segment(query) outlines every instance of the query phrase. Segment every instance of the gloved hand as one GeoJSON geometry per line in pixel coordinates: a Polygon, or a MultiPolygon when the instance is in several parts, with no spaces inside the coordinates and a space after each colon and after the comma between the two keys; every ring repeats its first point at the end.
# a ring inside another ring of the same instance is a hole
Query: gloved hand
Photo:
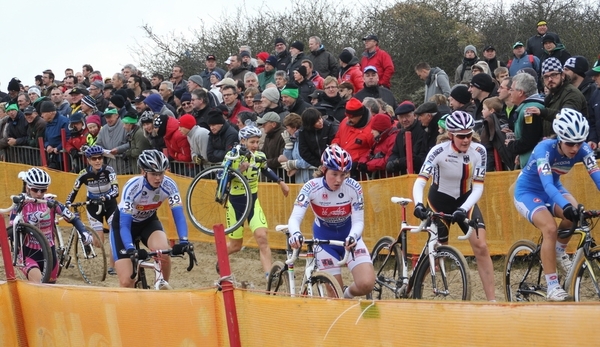
{"type": "Polygon", "coordinates": [[[355,235],[349,235],[345,240],[345,247],[350,246],[356,243],[356,237],[353,236],[355,235]]]}
{"type": "Polygon", "coordinates": [[[180,243],[176,244],[173,246],[171,254],[174,255],[181,255],[185,253],[186,252],[189,245],[189,242],[186,240],[180,240],[180,243]]]}
{"type": "Polygon", "coordinates": [[[367,163],[359,162],[357,165],[357,170],[363,173],[368,173],[367,163]]]}
{"type": "Polygon", "coordinates": [[[239,150],[239,155],[242,156],[247,156],[251,153],[250,152],[247,148],[248,147],[242,146],[241,146],[239,150]]]}
{"type": "Polygon", "coordinates": [[[467,211],[461,208],[458,208],[452,215],[452,222],[459,224],[463,223],[464,221],[467,217],[467,211]]]}
{"type": "Polygon", "coordinates": [[[71,149],[69,153],[70,153],[71,157],[74,159],[78,159],[80,156],[80,154],[78,150],[76,149],[71,149]]]}
{"type": "Polygon", "coordinates": [[[99,205],[103,203],[103,201],[100,197],[99,199],[94,199],[90,200],[90,204],[95,205],[99,205]]]}
{"type": "Polygon", "coordinates": [[[563,214],[565,218],[573,222],[578,222],[580,217],[579,214],[579,210],[569,203],[563,209],[563,214]]]}
{"type": "Polygon", "coordinates": [[[72,203],[71,201],[66,201],[65,206],[68,208],[70,208],[72,203]]]}
{"type": "Polygon", "coordinates": [[[418,203],[415,207],[413,215],[421,220],[423,220],[427,218],[429,213],[427,209],[422,203],[418,203]]]}
{"type": "Polygon", "coordinates": [[[303,239],[302,233],[298,231],[292,234],[288,240],[288,244],[293,247],[297,248],[301,246],[303,239]]]}
{"type": "Polygon", "coordinates": [[[144,260],[148,258],[148,253],[145,249],[141,249],[137,250],[134,248],[130,248],[126,250],[126,254],[131,258],[133,256],[137,257],[137,259],[142,260],[144,260]]]}
{"type": "Polygon", "coordinates": [[[295,160],[288,160],[288,161],[281,163],[282,168],[283,168],[287,171],[289,171],[297,169],[296,163],[298,162],[295,160]]]}
{"type": "Polygon", "coordinates": [[[202,157],[197,155],[194,155],[192,159],[192,160],[195,164],[200,165],[202,162],[202,157]]]}
{"type": "Polygon", "coordinates": [[[291,136],[287,130],[286,130],[282,132],[281,135],[284,140],[285,144],[284,148],[288,150],[292,150],[294,145],[293,140],[292,142],[291,136]]]}

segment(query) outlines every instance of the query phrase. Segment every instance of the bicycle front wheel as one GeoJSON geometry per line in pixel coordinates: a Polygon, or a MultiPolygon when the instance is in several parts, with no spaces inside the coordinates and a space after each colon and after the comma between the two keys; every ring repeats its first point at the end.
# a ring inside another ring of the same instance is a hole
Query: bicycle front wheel
{"type": "Polygon", "coordinates": [[[243,225],[250,212],[252,200],[252,194],[247,180],[241,173],[235,170],[231,169],[226,170],[224,166],[215,166],[204,170],[197,175],[193,180],[188,189],[186,199],[186,210],[189,218],[193,225],[202,232],[210,236],[214,236],[213,225],[222,224],[225,228],[225,234],[228,234],[236,230],[243,225]],[[237,196],[241,197],[240,202],[235,204],[242,213],[240,217],[233,220],[229,220],[230,225],[228,225],[227,214],[227,209],[232,208],[229,199],[229,195],[233,185],[237,196]]]}
{"type": "Polygon", "coordinates": [[[573,295],[575,301],[594,301],[596,302],[600,300],[600,246],[596,246],[590,250],[590,257],[581,256],[573,266],[573,276],[571,283],[564,285],[569,288],[569,293],[573,295]]]}
{"type": "Polygon", "coordinates": [[[10,226],[7,230],[11,251],[16,251],[13,255],[13,263],[15,266],[15,272],[18,277],[24,280],[28,280],[27,258],[35,259],[42,276],[41,283],[49,283],[54,265],[51,247],[46,237],[41,230],[33,225],[25,223],[21,223],[16,226],[10,226]],[[23,244],[28,237],[30,243],[39,245],[39,249],[27,248],[24,249],[23,244]],[[17,232],[15,235],[15,229],[17,232]]]}
{"type": "Polygon", "coordinates": [[[404,261],[402,255],[400,244],[396,243],[392,237],[386,236],[378,241],[372,251],[372,260],[375,271],[376,279],[373,291],[367,295],[367,299],[388,300],[400,298],[399,288],[402,284],[402,273],[404,261]]]}
{"type": "Polygon", "coordinates": [[[290,290],[289,273],[287,272],[287,268],[283,262],[279,261],[275,261],[272,266],[268,276],[267,283],[267,290],[268,294],[273,295],[290,294],[290,290]]]}
{"type": "Polygon", "coordinates": [[[92,235],[93,241],[89,246],[84,246],[76,229],[72,231],[78,234],[75,243],[75,253],[79,270],[84,281],[89,284],[93,285],[103,281],[106,279],[107,269],[107,262],[105,249],[102,241],[96,231],[86,225],[86,231],[92,235]]]}
{"type": "Polygon", "coordinates": [[[542,283],[544,275],[539,255],[536,244],[529,240],[519,240],[511,246],[507,254],[504,269],[504,281],[505,297],[507,301],[512,302],[546,301],[546,287],[542,283]]]}
{"type": "MultiPolygon", "coordinates": [[[[343,291],[339,283],[335,277],[327,273],[318,271],[312,274],[310,282],[308,285],[312,288],[312,296],[322,297],[343,298],[343,291]]],[[[308,288],[305,288],[302,295],[309,295],[308,288]]]]}
{"type": "Polygon", "coordinates": [[[439,300],[462,300],[467,301],[471,299],[470,275],[467,263],[463,255],[454,247],[448,245],[438,246],[434,260],[433,275],[431,275],[429,256],[425,256],[417,266],[413,293],[414,299],[439,300]]]}

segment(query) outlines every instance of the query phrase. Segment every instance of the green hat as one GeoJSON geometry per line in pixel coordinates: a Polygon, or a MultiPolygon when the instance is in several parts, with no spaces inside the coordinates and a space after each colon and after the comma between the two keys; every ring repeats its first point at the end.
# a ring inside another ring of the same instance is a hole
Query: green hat
{"type": "Polygon", "coordinates": [[[136,116],[128,114],[123,117],[122,122],[126,124],[137,124],[138,121],[136,116]]]}
{"type": "Polygon", "coordinates": [[[107,115],[113,115],[118,114],[118,112],[116,108],[107,108],[104,112],[105,117],[107,115]]]}
{"type": "Polygon", "coordinates": [[[14,104],[10,104],[6,106],[5,111],[7,112],[13,110],[18,111],[19,109],[17,105],[17,104],[12,103],[14,104]]]}
{"type": "Polygon", "coordinates": [[[285,95],[295,99],[298,99],[299,95],[299,91],[297,87],[295,85],[287,84],[280,92],[282,96],[285,95]]]}
{"type": "Polygon", "coordinates": [[[438,126],[443,129],[446,130],[446,118],[450,115],[446,114],[442,116],[440,120],[438,120],[438,126]]]}

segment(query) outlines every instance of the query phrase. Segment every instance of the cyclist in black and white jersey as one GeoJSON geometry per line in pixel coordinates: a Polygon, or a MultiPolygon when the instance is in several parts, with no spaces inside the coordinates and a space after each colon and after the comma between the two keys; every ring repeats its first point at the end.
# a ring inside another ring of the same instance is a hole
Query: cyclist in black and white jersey
{"type": "MultiPolygon", "coordinates": [[[[143,174],[130,179],[123,188],[120,202],[111,222],[111,245],[119,282],[121,287],[134,287],[134,281],[130,278],[133,270],[130,257],[138,252],[139,258],[146,258],[144,249],[136,250],[135,245],[135,240],[139,240],[151,250],[166,249],[170,248],[167,237],[159,220],[156,211],[166,199],[171,209],[179,238],[179,243],[173,247],[173,254],[181,254],[184,246],[188,244],[188,232],[187,225],[183,210],[182,201],[178,187],[174,180],[164,174],[169,167],[169,161],[163,153],[156,150],[144,150],[138,158],[138,164],[143,174]]],[[[169,280],[171,265],[170,256],[163,255],[160,259],[165,280],[169,280]]]]}
{"type": "MultiPolygon", "coordinates": [[[[495,294],[493,265],[486,242],[486,234],[485,227],[481,212],[477,204],[483,193],[483,186],[486,169],[486,151],[483,145],[472,142],[474,122],[471,115],[462,111],[456,111],[447,117],[445,123],[450,141],[443,142],[433,147],[428,154],[413,187],[413,197],[416,204],[414,214],[417,218],[423,219],[427,218],[427,210],[423,204],[423,190],[429,178],[433,176],[433,181],[427,199],[429,207],[434,211],[453,215],[452,222],[457,223],[466,235],[468,228],[462,223],[466,218],[478,220],[478,232],[471,235],[469,240],[477,262],[478,271],[488,300],[495,301],[495,294]]],[[[449,222],[438,220],[439,241],[444,244],[448,242],[449,222]]]]}

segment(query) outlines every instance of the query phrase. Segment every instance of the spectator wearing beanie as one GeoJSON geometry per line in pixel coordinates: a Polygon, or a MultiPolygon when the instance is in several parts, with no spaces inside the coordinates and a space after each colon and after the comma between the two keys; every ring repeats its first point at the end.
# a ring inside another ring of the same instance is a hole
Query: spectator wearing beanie
{"type": "Polygon", "coordinates": [[[293,71],[295,84],[297,85],[299,92],[300,98],[309,104],[312,101],[310,95],[316,90],[315,86],[313,82],[307,79],[307,69],[304,65],[300,65],[293,71]]]}
{"type": "Polygon", "coordinates": [[[575,56],[568,58],[564,65],[564,71],[565,75],[569,76],[570,81],[572,85],[579,89],[586,99],[589,106],[590,104],[591,96],[597,88],[594,81],[590,76],[586,76],[586,73],[589,69],[589,62],[585,57],[581,56],[575,56]]]}
{"type": "MultiPolygon", "coordinates": [[[[129,145],[126,132],[121,119],[118,114],[118,111],[114,108],[109,108],[105,110],[104,115],[106,122],[101,128],[97,138],[96,144],[109,151],[112,155],[123,154],[128,149],[129,145]]],[[[117,156],[114,158],[107,158],[107,164],[113,167],[118,174],[128,174],[132,173],[129,161],[125,161],[121,156],[117,156]]]]}
{"type": "Polygon", "coordinates": [[[474,116],[476,124],[475,131],[477,131],[479,127],[478,126],[483,118],[482,112],[483,106],[483,101],[490,97],[497,96],[496,85],[494,81],[490,75],[484,73],[480,73],[472,77],[470,84],[469,91],[474,102],[476,107],[475,116],[474,116]]]}
{"type": "Polygon", "coordinates": [[[179,119],[179,131],[186,136],[191,148],[191,152],[192,162],[198,165],[201,165],[208,162],[207,157],[208,142],[210,131],[201,127],[196,124],[196,119],[190,114],[184,114],[179,119]]]}
{"type": "Polygon", "coordinates": [[[193,113],[194,106],[193,106],[191,94],[187,92],[186,92],[181,95],[180,100],[181,107],[179,107],[177,112],[180,117],[184,114],[189,114],[193,113]]]}
{"type": "Polygon", "coordinates": [[[62,169],[62,156],[58,154],[63,148],[61,134],[61,130],[65,128],[67,140],[70,138],[69,123],[68,118],[57,113],[55,104],[51,101],[43,101],[40,106],[41,117],[46,121],[46,129],[44,137],[44,147],[49,155],[49,159],[48,166],[54,169],[62,169]]]}
{"type": "MultiPolygon", "coordinates": [[[[282,102],[286,109],[290,113],[295,113],[301,115],[307,108],[311,107],[311,104],[304,101],[300,96],[299,89],[295,83],[288,83],[281,91],[281,98],[282,102]]],[[[284,115],[282,118],[282,122],[285,117],[284,115]]]]}
{"type": "Polygon", "coordinates": [[[125,107],[125,100],[122,95],[116,94],[109,99],[109,107],[112,107],[117,109],[120,117],[122,118],[127,114],[127,110],[125,107]]]}
{"type": "Polygon", "coordinates": [[[129,160],[135,162],[143,151],[147,149],[152,149],[152,146],[148,139],[145,135],[143,130],[138,124],[138,119],[137,115],[133,114],[127,114],[122,118],[123,126],[126,132],[127,140],[129,144],[129,148],[124,152],[124,157],[129,158],[129,160]]]}
{"type": "Polygon", "coordinates": [[[361,173],[376,174],[374,178],[381,178],[386,176],[384,172],[388,159],[392,153],[392,152],[399,129],[393,126],[392,119],[386,114],[379,113],[372,117],[371,122],[371,132],[374,137],[374,144],[369,152],[358,160],[357,168],[361,173]]]}
{"type": "Polygon", "coordinates": [[[363,74],[360,68],[359,62],[358,58],[353,55],[348,49],[344,49],[339,55],[340,67],[338,81],[339,85],[345,82],[351,83],[354,88],[354,93],[360,91],[364,86],[363,74]]]}
{"type": "Polygon", "coordinates": [[[367,179],[366,175],[361,175],[356,168],[359,159],[367,156],[374,143],[374,137],[371,132],[370,113],[366,107],[356,98],[350,98],[346,104],[346,120],[341,122],[337,133],[331,144],[337,144],[348,152],[353,160],[353,167],[350,175],[356,180],[367,179]]]}
{"type": "Polygon", "coordinates": [[[261,95],[261,106],[265,109],[258,115],[260,116],[269,112],[273,112],[278,113],[282,121],[289,112],[288,112],[281,101],[281,97],[280,92],[276,87],[272,87],[264,90],[261,95]]]}
{"type": "Polygon", "coordinates": [[[4,105],[7,116],[2,120],[7,124],[0,135],[0,149],[4,150],[10,146],[23,146],[27,145],[28,133],[27,131],[28,127],[28,122],[23,112],[21,111],[16,103],[11,103],[4,105]]]}
{"type": "Polygon", "coordinates": [[[224,159],[226,153],[232,149],[235,143],[239,142],[238,133],[236,129],[226,121],[221,111],[215,109],[211,109],[208,114],[207,122],[208,122],[210,129],[209,139],[207,149],[207,158],[210,163],[221,163],[224,159]]]}
{"type": "Polygon", "coordinates": [[[473,76],[471,68],[479,59],[477,55],[477,49],[472,45],[467,45],[464,49],[464,53],[463,57],[462,62],[457,68],[455,74],[455,78],[454,83],[459,84],[463,82],[470,82],[473,76]]]}
{"type": "MultiPolygon", "coordinates": [[[[2,101],[16,104],[17,102],[18,95],[21,89],[21,82],[20,80],[16,78],[12,78],[9,82],[7,87],[8,93],[8,97],[5,97],[2,101]]],[[[40,91],[40,95],[41,97],[41,93],[40,91]]]]}
{"type": "Polygon", "coordinates": [[[294,41],[290,46],[290,50],[291,58],[290,63],[287,68],[287,72],[290,80],[294,80],[294,71],[297,70],[301,63],[306,57],[304,53],[304,44],[299,41],[294,41]]]}
{"type": "Polygon", "coordinates": [[[258,75],[265,71],[265,65],[269,55],[267,52],[261,52],[256,55],[257,66],[254,72],[258,75]]]}
{"type": "Polygon", "coordinates": [[[461,84],[454,86],[450,93],[449,100],[449,104],[453,111],[464,111],[470,114],[474,117],[475,115],[476,109],[475,105],[472,101],[472,97],[468,87],[464,85],[461,84]]]}
{"type": "Polygon", "coordinates": [[[88,146],[92,146],[96,144],[98,134],[100,130],[102,125],[100,116],[96,115],[91,115],[86,118],[86,126],[88,130],[88,134],[86,137],[86,145],[88,146]]]}
{"type": "MultiPolygon", "coordinates": [[[[156,131],[156,136],[164,139],[165,146],[168,156],[171,161],[176,161],[184,163],[189,163],[192,161],[191,154],[191,148],[186,136],[179,131],[179,121],[173,117],[161,114],[154,118],[154,127],[156,131]]],[[[175,165],[171,167],[176,174],[184,175],[187,173],[182,165],[175,165]]]]}
{"type": "Polygon", "coordinates": [[[259,86],[261,90],[265,90],[270,83],[275,84],[275,77],[277,62],[277,58],[271,55],[266,58],[264,67],[264,71],[258,74],[258,80],[259,86]]]}
{"type": "Polygon", "coordinates": [[[168,109],[163,100],[160,94],[150,94],[143,101],[155,114],[166,115],[171,117],[175,117],[172,111],[168,109]]]}

